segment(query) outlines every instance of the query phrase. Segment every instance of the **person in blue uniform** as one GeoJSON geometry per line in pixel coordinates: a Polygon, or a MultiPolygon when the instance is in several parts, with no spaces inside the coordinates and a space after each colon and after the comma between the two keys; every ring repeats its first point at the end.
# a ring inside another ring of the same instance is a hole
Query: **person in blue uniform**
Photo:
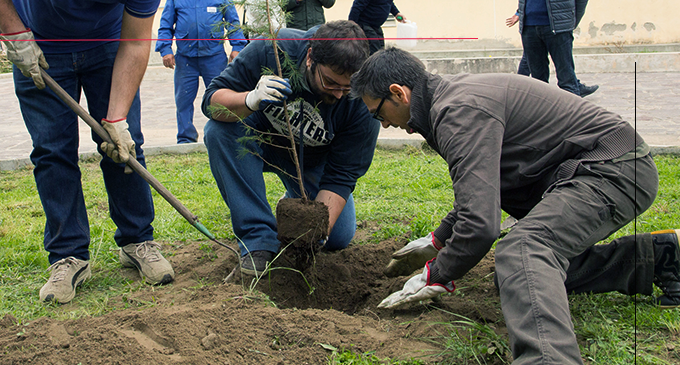
{"type": "Polygon", "coordinates": [[[164,67],[175,68],[174,81],[177,127],[177,143],[192,143],[198,141],[198,132],[193,123],[194,103],[199,87],[198,80],[201,76],[206,87],[244,47],[247,43],[243,34],[239,28],[239,17],[233,4],[228,0],[167,0],[162,15],[158,32],[158,39],[155,50],[162,55],[164,67]],[[228,60],[223,43],[225,29],[232,48],[228,60]],[[173,37],[176,41],[177,51],[173,55],[172,44],[173,37]]]}

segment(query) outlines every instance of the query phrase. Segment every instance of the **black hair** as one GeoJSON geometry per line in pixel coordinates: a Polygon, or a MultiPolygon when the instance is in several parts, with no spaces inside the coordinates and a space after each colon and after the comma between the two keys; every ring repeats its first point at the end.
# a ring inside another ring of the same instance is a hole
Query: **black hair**
{"type": "Polygon", "coordinates": [[[343,20],[329,22],[321,25],[310,40],[311,52],[311,60],[315,63],[321,64],[329,67],[335,72],[339,74],[352,74],[358,70],[369,55],[369,44],[363,31],[354,21],[343,20]]]}
{"type": "Polygon", "coordinates": [[[419,81],[423,80],[427,75],[427,71],[423,63],[417,58],[409,52],[393,47],[389,47],[373,54],[365,61],[360,70],[351,77],[351,88],[350,97],[355,98],[359,98],[366,96],[377,99],[391,96],[389,85],[395,84],[408,87],[412,90],[419,81]]]}

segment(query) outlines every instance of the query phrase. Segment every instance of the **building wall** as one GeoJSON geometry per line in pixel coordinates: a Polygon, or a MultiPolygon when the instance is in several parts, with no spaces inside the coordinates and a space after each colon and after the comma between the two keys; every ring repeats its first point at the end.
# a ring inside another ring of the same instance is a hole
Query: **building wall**
{"type": "MultiPolygon", "coordinates": [[[[513,15],[517,6],[517,0],[395,0],[395,4],[406,18],[417,24],[417,37],[428,38],[477,38],[479,41],[464,41],[452,39],[444,41],[456,44],[451,48],[463,47],[472,43],[484,47],[522,47],[517,25],[509,29],[505,24],[505,19],[513,15]]],[[[581,23],[574,33],[576,46],[680,43],[680,29],[677,25],[677,14],[680,14],[680,0],[594,0],[589,3],[581,23]]],[[[327,20],[347,19],[353,0],[336,0],[336,4],[325,12],[327,20]]],[[[385,38],[396,38],[396,28],[394,20],[384,25],[385,38]]],[[[156,19],[155,32],[158,28],[158,20],[166,0],[162,0],[156,19]]],[[[420,41],[419,44],[436,43],[432,41],[420,41]]],[[[239,16],[244,13],[239,8],[239,16]]]]}

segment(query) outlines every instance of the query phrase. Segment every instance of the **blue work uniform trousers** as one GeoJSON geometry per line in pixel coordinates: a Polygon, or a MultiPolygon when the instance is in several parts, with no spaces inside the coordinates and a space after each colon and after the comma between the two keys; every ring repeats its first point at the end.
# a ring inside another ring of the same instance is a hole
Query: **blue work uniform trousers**
{"type": "Polygon", "coordinates": [[[549,54],[554,64],[559,87],[564,90],[568,91],[580,96],[579,83],[575,74],[575,69],[573,57],[573,35],[571,31],[565,32],[553,33],[549,26],[524,26],[521,33],[524,53],[530,66],[530,71],[532,77],[548,83],[550,74],[548,56],[549,54]]]}
{"type": "Polygon", "coordinates": [[[596,293],[616,291],[626,294],[651,294],[654,274],[654,249],[650,233],[623,237],[606,244],[596,244],[624,226],[652,205],[658,189],[658,173],[650,155],[638,159],[618,162],[582,163],[573,177],[555,183],[541,196],[539,201],[496,246],[495,256],[497,283],[499,287],[502,310],[507,326],[515,364],[583,364],[570,315],[567,293],[596,293]]]}
{"type": "MultiPolygon", "coordinates": [[[[276,220],[266,196],[266,189],[263,172],[272,172],[278,175],[285,187],[287,197],[299,197],[299,184],[290,176],[296,176],[295,167],[287,151],[263,143],[259,144],[253,141],[238,141],[247,134],[247,128],[241,122],[221,122],[209,120],[205,127],[205,142],[209,157],[210,167],[221,194],[230,210],[234,233],[239,239],[239,246],[243,255],[253,251],[264,250],[278,253],[281,245],[277,238],[276,220]]],[[[350,195],[324,247],[330,250],[339,250],[348,246],[356,231],[355,207],[352,195],[350,195]]],[[[304,186],[310,199],[314,199],[320,190],[319,185],[324,169],[324,165],[313,165],[305,163],[304,170],[304,186]]]]}
{"type": "MultiPolygon", "coordinates": [[[[30,159],[35,166],[34,177],[46,218],[44,245],[49,254],[49,262],[53,263],[71,255],[82,260],[89,260],[90,231],[81,182],[81,173],[78,166],[79,128],[77,115],[55,94],[48,88],[39,91],[30,78],[23,76],[15,66],[13,76],[22,114],[33,144],[30,159]]],[[[83,52],[63,54],[44,54],[49,65],[48,74],[77,102],[84,91],[90,115],[98,121],[107,116],[113,66],[118,47],[118,42],[111,42],[83,52]]],[[[100,163],[107,193],[110,215],[117,227],[114,238],[119,247],[153,239],[154,208],[149,184],[137,174],[124,174],[124,164],[114,163],[98,146],[98,151],[104,156],[100,163]]],[[[140,125],[140,99],[138,91],[127,116],[130,133],[136,144],[137,160],[145,167],[145,161],[142,146],[144,141],[140,125]]],[[[103,140],[92,131],[92,137],[99,147],[103,140]]]]}
{"type": "Polygon", "coordinates": [[[196,98],[199,86],[198,81],[199,77],[202,77],[206,89],[213,78],[219,75],[227,66],[228,60],[225,52],[221,52],[211,56],[193,57],[189,57],[179,54],[175,54],[175,67],[174,80],[176,111],[177,129],[177,143],[190,143],[197,142],[198,138],[198,133],[193,123],[194,109],[194,102],[196,98]]]}

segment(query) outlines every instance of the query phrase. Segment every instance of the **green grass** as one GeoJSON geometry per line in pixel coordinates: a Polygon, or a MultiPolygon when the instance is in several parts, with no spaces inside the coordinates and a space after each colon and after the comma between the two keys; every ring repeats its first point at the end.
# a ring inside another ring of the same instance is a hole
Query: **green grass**
{"type": "Polygon", "coordinates": [[[12,65],[11,63],[4,54],[0,54],[0,73],[7,73],[12,72],[12,65]]]}
{"type": "MultiPolygon", "coordinates": [[[[132,294],[144,285],[122,277],[113,236],[115,227],[108,215],[108,204],[97,161],[86,161],[81,164],[83,186],[91,230],[91,252],[93,269],[97,274],[85,284],[71,305],[59,307],[40,304],[37,293],[49,275],[47,255],[43,248],[44,217],[30,168],[0,172],[0,318],[8,312],[23,322],[44,316],[60,319],[102,315],[110,311],[109,298],[132,294]]],[[[378,150],[371,170],[359,181],[355,194],[357,220],[375,223],[379,229],[368,241],[375,242],[411,231],[411,238],[419,237],[433,229],[452,207],[453,194],[446,164],[439,156],[419,149],[409,148],[397,151],[378,150]]],[[[591,363],[624,364],[680,364],[680,310],[658,310],[651,297],[639,296],[635,298],[614,293],[593,295],[576,295],[570,297],[572,315],[584,360],[591,363]]],[[[228,209],[221,198],[209,169],[206,153],[185,155],[150,156],[147,161],[149,171],[192,211],[209,230],[219,238],[234,239],[228,209]]],[[[446,346],[443,354],[453,364],[483,364],[498,358],[497,353],[507,352],[507,336],[495,334],[495,323],[466,323],[466,319],[456,318],[451,321],[449,331],[439,333],[434,340],[446,346]]],[[[680,157],[656,156],[661,181],[659,193],[653,206],[633,222],[612,237],[665,228],[678,228],[680,220],[680,157]]],[[[156,215],[154,224],[157,240],[181,245],[186,241],[205,241],[204,236],[187,223],[173,208],[154,192],[156,215]]],[[[377,359],[370,353],[359,354],[343,350],[335,353],[332,364],[363,364],[384,363],[389,360],[377,359]]],[[[273,174],[265,174],[270,202],[273,206],[283,192],[283,186],[273,174]]],[[[205,247],[205,255],[213,255],[209,247],[205,247]]]]}

